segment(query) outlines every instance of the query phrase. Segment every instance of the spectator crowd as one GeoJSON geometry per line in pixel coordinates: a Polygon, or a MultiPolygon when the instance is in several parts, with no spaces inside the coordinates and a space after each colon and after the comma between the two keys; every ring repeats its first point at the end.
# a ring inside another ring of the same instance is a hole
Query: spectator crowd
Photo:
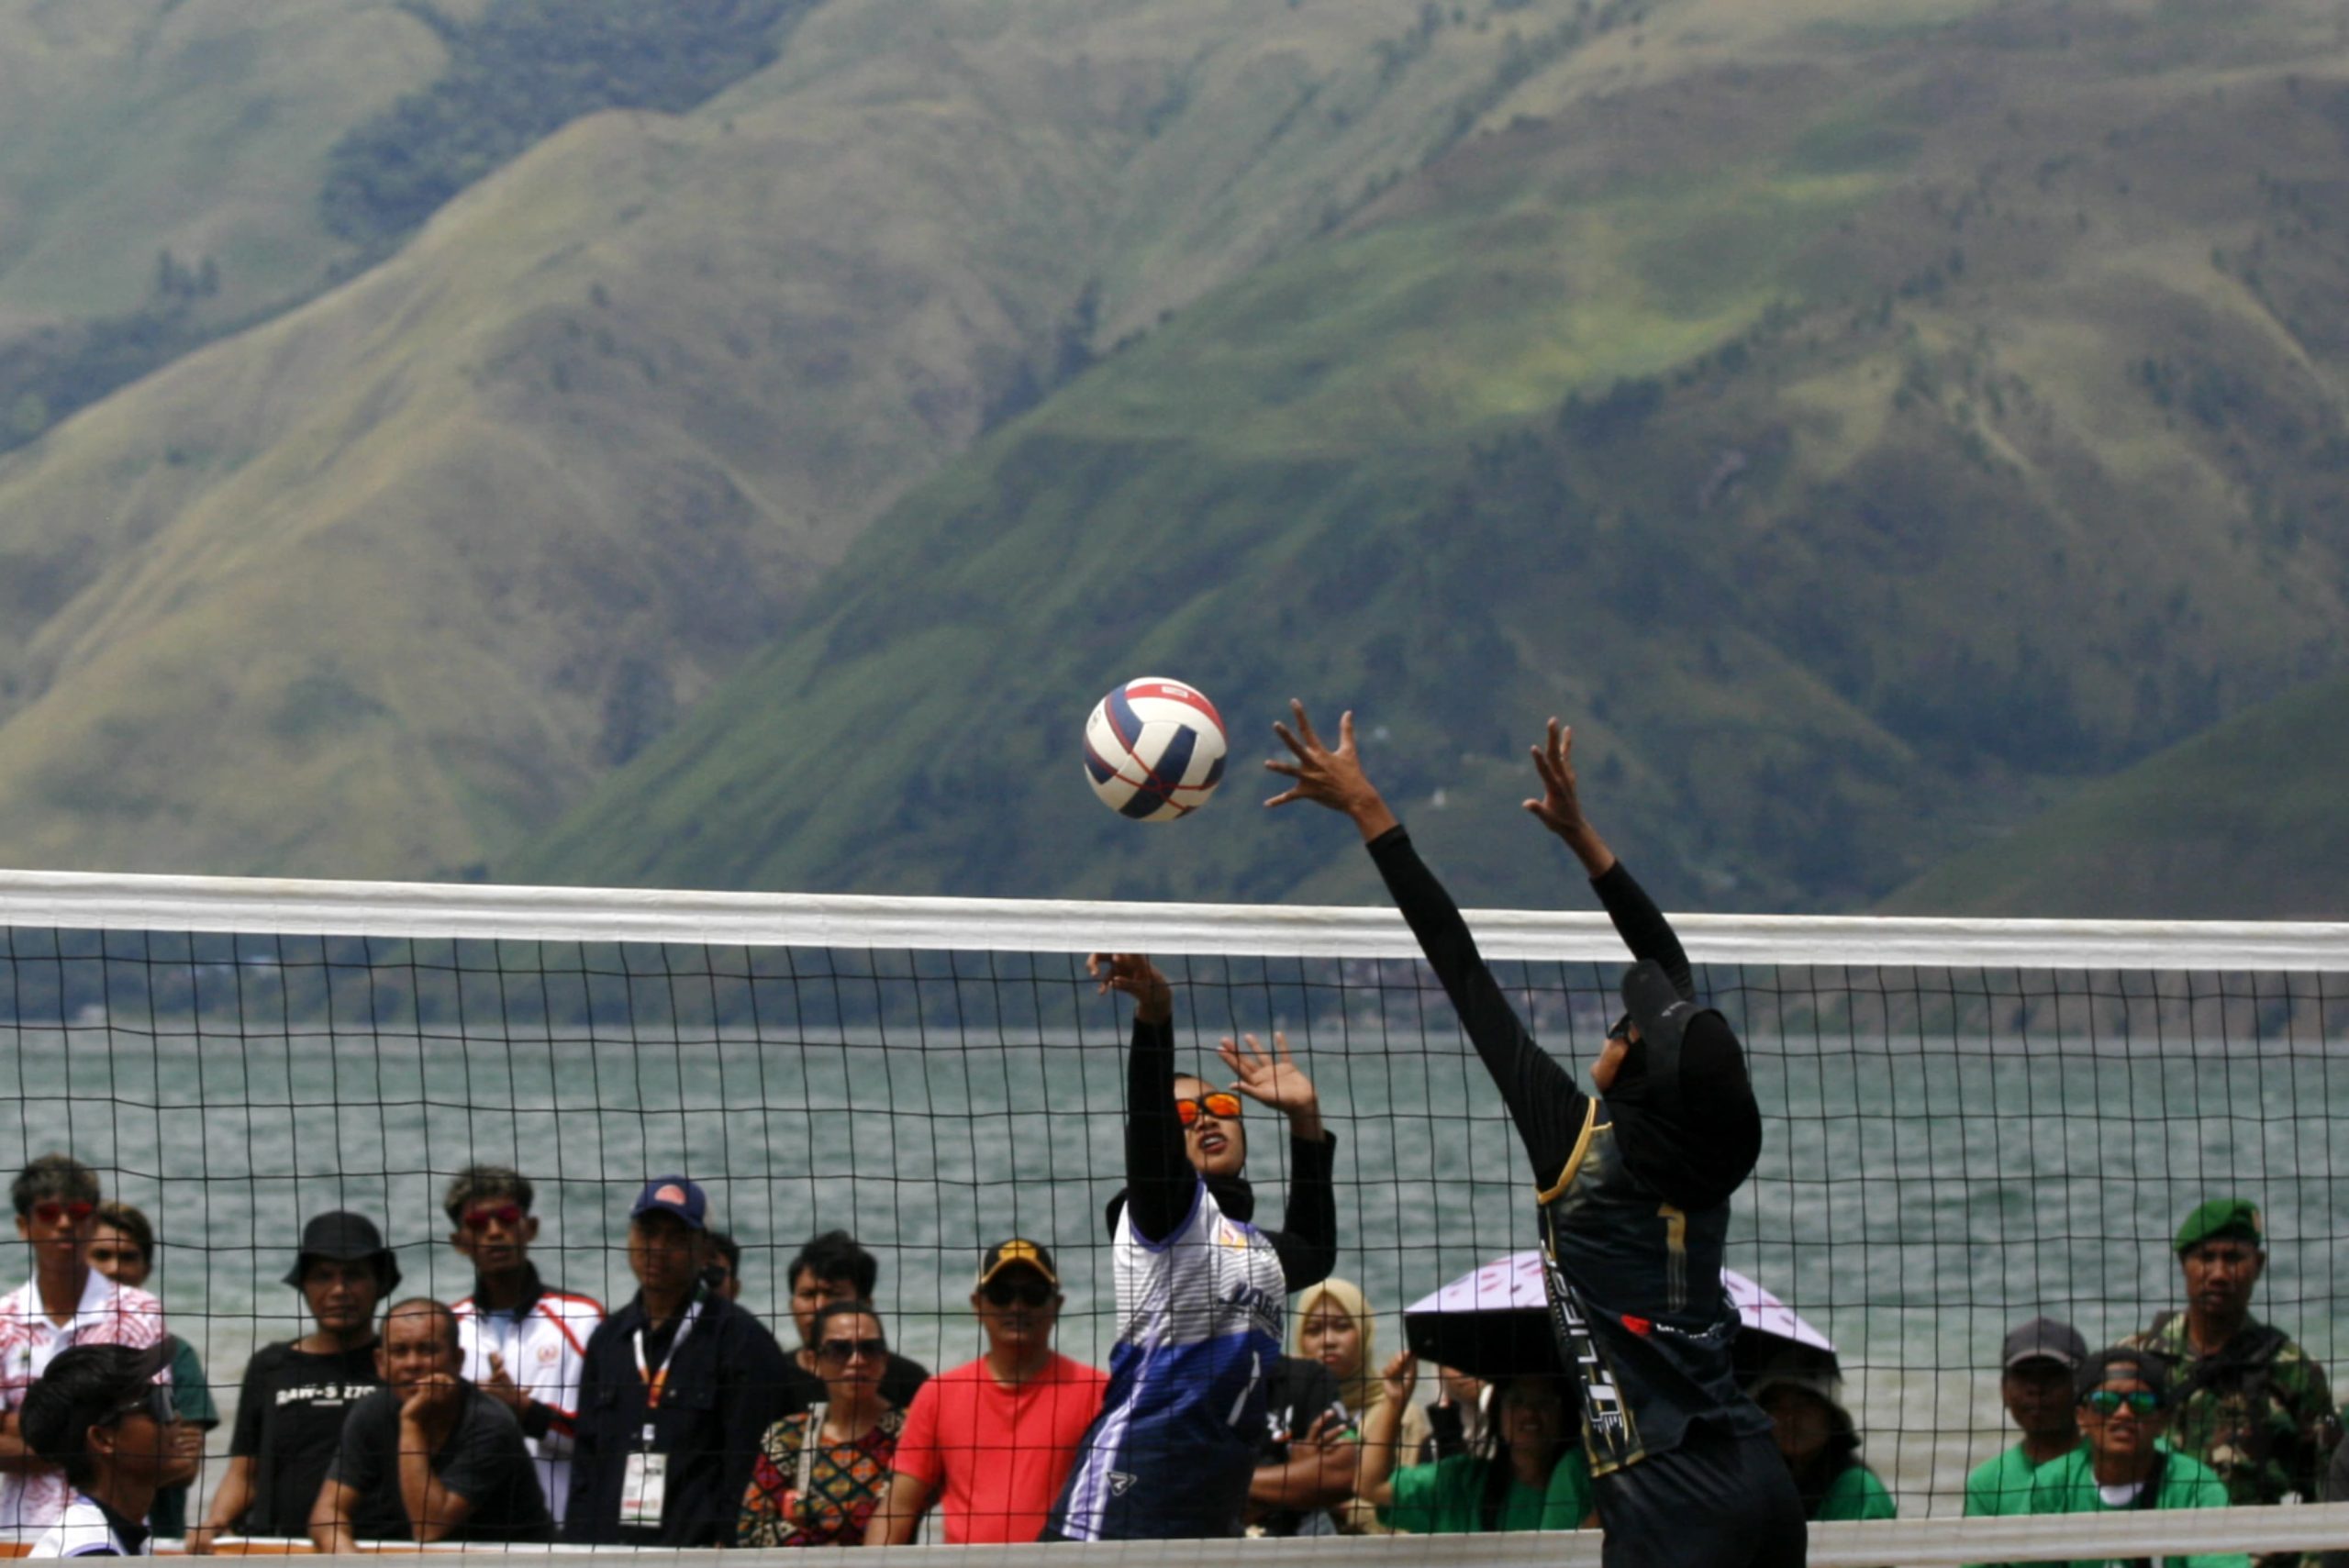
{"type": "MultiPolygon", "coordinates": [[[[146,1288],[159,1243],[148,1218],[105,1196],[96,1173],[69,1156],[50,1153],[17,1174],[11,1195],[33,1274],[0,1301],[0,1534],[42,1554],[142,1553],[159,1538],[206,1554],[234,1537],[306,1540],[327,1551],[380,1540],[785,1547],[908,1543],[921,1538],[971,1544],[1039,1540],[1097,1428],[1109,1378],[1055,1348],[1066,1298],[1050,1245],[1008,1237],[978,1255],[968,1300],[983,1353],[937,1374],[893,1349],[875,1257],[844,1231],[814,1237],[788,1266],[791,1349],[740,1303],[740,1246],[714,1227],[707,1193],[681,1174],[648,1180],[626,1214],[626,1254],[636,1294],[613,1310],[539,1273],[533,1184],[508,1167],[470,1166],[445,1191],[449,1243],[473,1270],[473,1291],[454,1303],[401,1292],[401,1264],[373,1218],[342,1210],[309,1217],[283,1281],[298,1294],[309,1331],[256,1351],[242,1372],[226,1462],[200,1518],[188,1511],[207,1431],[221,1419],[198,1356],[146,1288]]],[[[2052,1317],[2013,1327],[1991,1368],[2017,1440],[1965,1480],[1968,1516],[2193,1508],[2349,1497],[2349,1459],[2324,1372],[2283,1329],[2253,1314],[2267,1242],[2255,1206],[2224,1197],[2196,1207],[2175,1234],[2184,1306],[2102,1350],[2052,1317]]],[[[1240,1529],[1252,1535],[1577,1529],[1596,1523],[1573,1386],[1564,1376],[1522,1374],[1495,1387],[1445,1368],[1423,1385],[1411,1352],[1379,1353],[1376,1307],[1353,1283],[1329,1276],[1295,1296],[1285,1350],[1262,1370],[1261,1425],[1240,1529]]],[[[1813,1369],[1764,1367],[1750,1383],[1810,1518],[1886,1519],[1897,1511],[1834,1379],[1813,1369]]],[[[1185,1124],[1238,1118],[1237,1100],[1209,1095],[1185,1124]]],[[[2165,1559],[2202,1568],[2251,1561],[2224,1553],[2165,1559]]],[[[2349,1552],[2310,1561],[2349,1568],[2349,1552]]]]}

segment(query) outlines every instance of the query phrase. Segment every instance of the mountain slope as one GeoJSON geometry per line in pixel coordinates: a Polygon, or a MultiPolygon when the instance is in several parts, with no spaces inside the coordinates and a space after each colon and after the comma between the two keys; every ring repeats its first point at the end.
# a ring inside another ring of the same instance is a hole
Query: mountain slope
{"type": "Polygon", "coordinates": [[[340,134],[432,77],[445,56],[430,29],[395,4],[347,0],[78,0],[69,5],[8,0],[0,5],[0,336],[37,324],[109,316],[135,309],[150,300],[162,250],[193,270],[210,258],[217,279],[213,308],[238,317],[317,286],[331,262],[351,250],[325,231],[316,209],[328,147],[340,134]]]}
{"type": "Polygon", "coordinates": [[[1381,773],[1473,900],[1556,900],[1558,866],[1528,850],[1521,749],[1551,711],[1578,721],[1596,795],[1628,854],[1682,906],[1846,908],[1874,901],[1986,828],[2342,659],[2349,561],[2340,314],[2349,259],[2323,203],[2345,173],[2343,88],[2303,72],[2342,46],[2321,7],[2275,7],[2255,29],[2143,6],[1763,7],[1686,3],[1540,54],[1491,103],[1478,130],[1319,242],[1207,297],[907,496],[827,583],[823,606],[502,873],[517,878],[867,890],[1222,897],[1364,897],[1372,884],[1339,831],[1268,820],[1237,801],[1155,836],[1104,814],[1078,784],[1076,728],[1101,688],[1151,672],[1201,684],[1237,724],[1244,759],[1291,692],[1362,707],[1381,773]]]}
{"type": "Polygon", "coordinates": [[[2333,677],[2274,698],[2111,777],[2092,783],[2058,806],[1926,873],[1885,902],[1886,913],[2120,918],[2349,919],[2349,816],[2340,781],[2349,774],[2349,681],[2333,677]]]}
{"type": "MultiPolygon", "coordinates": [[[[0,833],[20,863],[358,874],[462,874],[549,821],[611,765],[633,754],[791,617],[863,527],[912,483],[1108,346],[1334,221],[1376,180],[1446,144],[1508,54],[1508,30],[1428,24],[1402,0],[1260,8],[1181,0],[1059,0],[1009,8],[833,0],[803,20],[777,63],[688,116],[607,113],[581,121],[460,197],[393,261],[284,317],[204,350],[106,400],[0,463],[0,833]]],[[[1558,26],[1575,7],[1549,1],[1509,10],[1510,27],[1558,26]]]]}

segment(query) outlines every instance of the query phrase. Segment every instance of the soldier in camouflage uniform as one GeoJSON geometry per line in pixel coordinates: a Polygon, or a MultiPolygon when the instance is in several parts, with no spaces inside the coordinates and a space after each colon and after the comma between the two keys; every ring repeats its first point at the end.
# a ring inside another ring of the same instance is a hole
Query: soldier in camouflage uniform
{"type": "MultiPolygon", "coordinates": [[[[2191,1212],[2176,1234],[2176,1248],[2184,1275],[2188,1302],[2184,1312],[2165,1312],[2144,1331],[2121,1342],[2162,1357],[2169,1373],[2173,1395],[2172,1447],[2209,1464],[2224,1482],[2232,1505],[2314,1502],[2341,1430],[2324,1370],[2283,1331],[2251,1318],[2250,1297],[2266,1262],[2260,1213],[2249,1201],[2224,1198],[2205,1202],[2191,1212]]],[[[2289,1568],[2298,1555],[2287,1552],[2261,1559],[2261,1568],[2289,1568]]]]}

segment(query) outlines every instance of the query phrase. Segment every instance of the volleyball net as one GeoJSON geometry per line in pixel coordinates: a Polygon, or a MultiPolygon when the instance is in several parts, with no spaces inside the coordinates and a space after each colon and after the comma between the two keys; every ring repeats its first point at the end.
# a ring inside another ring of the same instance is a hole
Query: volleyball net
{"type": "MultiPolygon", "coordinates": [[[[351,1208],[381,1225],[412,1287],[453,1300],[473,1284],[440,1204],[451,1176],[474,1162],[515,1166],[535,1184],[544,1279],[615,1304],[634,1291],[623,1248],[629,1202],[651,1175],[690,1175],[742,1250],[742,1302],[794,1346],[788,1262],[817,1233],[845,1229],[881,1261],[877,1297],[894,1349],[937,1369],[980,1353],[970,1298],[983,1250],[1015,1235],[1052,1249],[1066,1294],[1060,1348],[1098,1366],[1115,1331],[1104,1201],[1120,1185],[1128,1004],[1097,994],[1086,951],[1148,951],[1177,985],[1176,1028],[1189,1061],[1212,1078],[1219,1036],[1284,1033],[1338,1135],[1339,1273],[1364,1287],[1382,1356],[1404,1343],[1403,1307],[1535,1242],[1528,1171],[1501,1105],[1399,917],[1383,909],[1105,905],[275,882],[13,873],[0,889],[0,1166],[68,1151],[153,1219],[169,1326],[198,1350],[225,1406],[253,1348],[305,1331],[301,1299],[282,1284],[307,1216],[351,1208]]],[[[2349,1267],[2349,927],[1681,917],[1700,990],[1740,1030],[1766,1124],[1762,1163],[1736,1200],[1730,1264],[1754,1287],[1743,1351],[1756,1377],[1783,1356],[1833,1389],[1899,1509],[1902,1555],[1835,1561],[1930,1561],[1960,1511],[1966,1472],[2015,1440],[1998,1396],[1998,1345],[2010,1327],[2043,1314],[2071,1322],[2094,1349],[2185,1305],[2173,1234],[2205,1198],[2243,1196],[2262,1211],[2269,1259],[2252,1307],[2330,1370],[2344,1345],[2343,1272],[2349,1267]]],[[[1581,1072],[1615,1015],[1624,953],[1602,915],[1470,911],[1469,922],[1537,1038],[1581,1072]]],[[[1286,1150],[1270,1113],[1252,1106],[1252,1179],[1280,1189],[1286,1150]]],[[[2040,1525],[2072,1540],[2097,1519],[2040,1525]]]]}

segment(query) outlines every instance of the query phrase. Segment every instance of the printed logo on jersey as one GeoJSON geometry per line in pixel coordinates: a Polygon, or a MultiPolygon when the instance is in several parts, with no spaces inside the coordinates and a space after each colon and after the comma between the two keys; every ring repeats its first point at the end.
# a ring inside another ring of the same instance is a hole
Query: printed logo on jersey
{"type": "Polygon", "coordinates": [[[1579,1300],[1551,1253],[1544,1249],[1544,1265],[1555,1325],[1562,1343],[1570,1349],[1581,1390],[1586,1442],[1594,1473],[1604,1473],[1628,1462],[1637,1442],[1613,1373],[1592,1337],[1579,1300]]]}

